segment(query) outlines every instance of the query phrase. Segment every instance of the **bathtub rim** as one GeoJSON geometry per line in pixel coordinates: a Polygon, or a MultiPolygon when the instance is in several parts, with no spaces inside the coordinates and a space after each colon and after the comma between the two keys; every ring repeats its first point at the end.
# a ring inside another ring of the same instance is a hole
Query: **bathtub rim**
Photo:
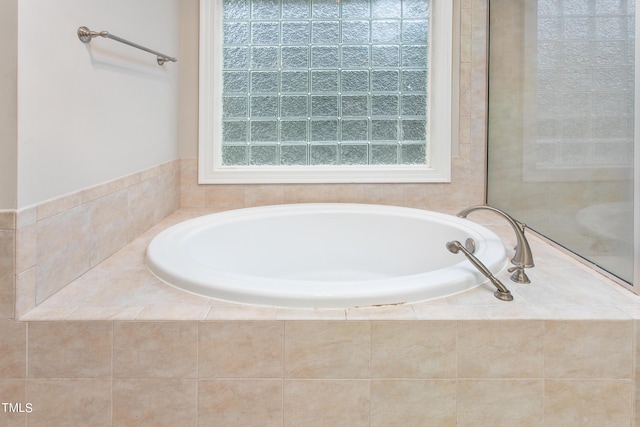
{"type": "Polygon", "coordinates": [[[216,283],[212,284],[202,279],[186,278],[174,272],[175,262],[169,267],[155,261],[155,243],[182,234],[185,229],[191,229],[196,226],[206,227],[211,219],[224,223],[240,222],[269,215],[290,214],[295,210],[301,213],[335,212],[364,213],[392,213],[397,215],[430,219],[458,225],[467,230],[478,243],[478,255],[493,273],[497,274],[507,266],[508,262],[505,246],[499,237],[484,226],[466,219],[435,211],[387,205],[356,203],[294,203],[243,208],[206,214],[177,223],[159,232],[149,243],[145,252],[145,266],[159,280],[173,287],[192,294],[232,303],[279,308],[320,309],[343,309],[376,306],[412,304],[449,297],[479,287],[489,281],[463,257],[451,268],[390,278],[355,281],[337,281],[333,282],[305,280],[306,288],[323,286],[324,291],[310,294],[307,288],[303,293],[289,287],[274,286],[281,282],[300,282],[295,280],[273,279],[216,271],[216,283]],[[351,293],[339,295],[330,291],[346,284],[351,287],[351,293]],[[429,292],[425,292],[423,281],[439,282],[429,284],[429,292]]]}

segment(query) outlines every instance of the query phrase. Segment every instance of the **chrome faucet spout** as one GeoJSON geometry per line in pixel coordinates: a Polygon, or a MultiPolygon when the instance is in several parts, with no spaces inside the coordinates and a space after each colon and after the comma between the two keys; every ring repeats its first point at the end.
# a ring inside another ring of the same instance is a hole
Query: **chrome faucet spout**
{"type": "Polygon", "coordinates": [[[503,211],[487,205],[479,205],[470,207],[459,212],[457,216],[462,218],[466,218],[468,214],[477,210],[488,210],[496,213],[500,215],[508,221],[512,227],[516,235],[517,243],[515,249],[515,253],[510,262],[516,266],[508,270],[514,272],[510,279],[519,283],[528,283],[530,282],[527,276],[524,272],[524,268],[530,268],[534,267],[534,263],[532,253],[525,234],[526,225],[514,219],[509,215],[503,211]]]}

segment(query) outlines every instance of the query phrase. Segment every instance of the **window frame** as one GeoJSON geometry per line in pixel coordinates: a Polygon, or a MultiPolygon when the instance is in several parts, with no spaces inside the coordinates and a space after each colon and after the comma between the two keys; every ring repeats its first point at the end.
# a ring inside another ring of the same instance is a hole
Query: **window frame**
{"type": "Polygon", "coordinates": [[[222,31],[223,25],[222,0],[200,0],[199,73],[199,115],[198,180],[199,184],[328,183],[441,183],[451,182],[451,167],[452,147],[457,141],[458,84],[456,60],[458,56],[459,36],[455,17],[459,15],[458,0],[430,0],[429,71],[429,94],[427,155],[428,165],[368,165],[236,166],[222,165],[222,31]]]}

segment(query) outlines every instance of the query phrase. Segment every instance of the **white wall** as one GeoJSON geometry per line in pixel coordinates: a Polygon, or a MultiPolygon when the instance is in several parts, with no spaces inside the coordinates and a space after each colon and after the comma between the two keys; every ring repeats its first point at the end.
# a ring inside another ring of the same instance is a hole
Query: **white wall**
{"type": "Polygon", "coordinates": [[[17,113],[16,103],[17,97],[17,0],[1,0],[0,5],[0,53],[3,57],[0,61],[0,210],[7,209],[16,209],[17,203],[17,113]]]}
{"type": "Polygon", "coordinates": [[[95,31],[106,30],[113,34],[164,53],[178,57],[180,40],[180,0],[23,0],[18,4],[18,209],[93,185],[117,178],[178,157],[178,110],[179,62],[157,66],[155,56],[108,39],[97,38],[88,44],[81,43],[76,34],[78,26],[86,26],[95,31]]]}

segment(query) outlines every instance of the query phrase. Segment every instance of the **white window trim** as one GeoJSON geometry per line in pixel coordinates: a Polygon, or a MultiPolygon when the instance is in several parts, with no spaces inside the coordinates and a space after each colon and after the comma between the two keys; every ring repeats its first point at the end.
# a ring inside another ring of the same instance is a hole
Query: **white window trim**
{"type": "Polygon", "coordinates": [[[429,165],[403,165],[381,166],[374,165],[346,166],[223,166],[220,149],[222,134],[222,0],[200,0],[199,93],[199,162],[198,183],[203,184],[292,183],[368,183],[451,182],[451,150],[457,131],[457,67],[455,63],[458,53],[457,27],[455,19],[458,0],[431,1],[430,35],[429,116],[429,136],[428,153],[429,165]]]}

